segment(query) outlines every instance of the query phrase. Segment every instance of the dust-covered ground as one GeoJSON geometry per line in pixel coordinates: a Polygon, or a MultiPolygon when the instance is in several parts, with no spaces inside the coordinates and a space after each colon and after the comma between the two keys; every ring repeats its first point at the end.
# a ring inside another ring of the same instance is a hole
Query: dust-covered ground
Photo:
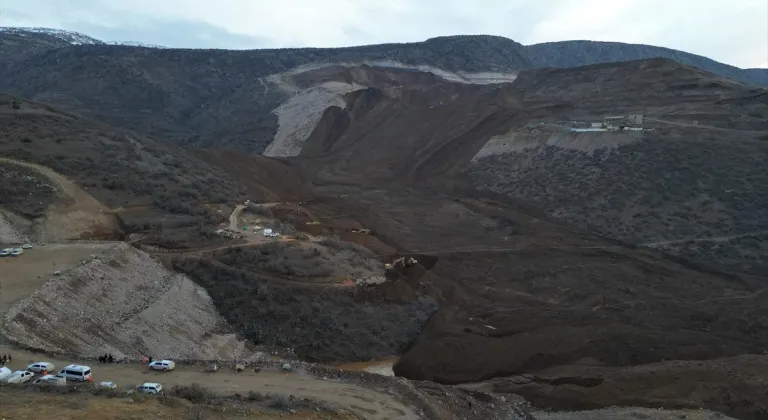
{"type": "MultiPolygon", "coordinates": [[[[244,344],[228,328],[224,319],[220,316],[207,293],[185,276],[169,271],[142,252],[124,244],[118,244],[100,252],[94,252],[78,264],[55,275],[51,272],[37,274],[47,281],[27,296],[13,304],[0,320],[4,336],[20,345],[44,350],[93,356],[108,353],[139,358],[143,355],[200,359],[232,356],[245,353],[244,344]],[[73,305],[72,302],[86,302],[82,305],[73,305]]],[[[12,259],[13,264],[37,265],[34,252],[12,259]]],[[[36,273],[17,268],[16,273],[33,277],[36,273]]],[[[52,248],[48,253],[57,253],[52,248]]]]}

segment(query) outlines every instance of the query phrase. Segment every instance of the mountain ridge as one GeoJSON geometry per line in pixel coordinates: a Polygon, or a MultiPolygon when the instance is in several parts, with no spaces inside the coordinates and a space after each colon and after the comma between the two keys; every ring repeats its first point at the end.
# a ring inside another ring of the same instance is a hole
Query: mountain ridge
{"type": "MultiPolygon", "coordinates": [[[[549,67],[572,67],[609,62],[626,61],[651,58],[667,58],[727,77],[744,83],[768,87],[768,69],[756,68],[741,68],[717,61],[707,57],[669,48],[643,44],[581,40],[558,41],[524,45],[506,37],[494,35],[450,35],[429,38],[423,41],[399,43],[370,44],[336,48],[311,47],[307,48],[253,49],[235,51],[259,51],[269,53],[291,51],[338,52],[357,52],[361,54],[375,54],[384,50],[417,48],[421,46],[439,46],[438,52],[452,53],[444,48],[480,47],[485,52],[497,53],[503,56],[505,52],[516,50],[512,56],[508,56],[511,62],[494,60],[486,61],[487,68],[472,67],[470,63],[462,63],[471,67],[460,68],[460,64],[447,59],[448,70],[483,71],[505,71],[549,67]]],[[[105,42],[74,31],[44,28],[0,27],[0,33],[36,33],[58,38],[73,45],[105,45],[162,49],[166,47],[134,42],[105,42]]],[[[199,50],[191,48],[172,48],[184,50],[199,50]]]]}

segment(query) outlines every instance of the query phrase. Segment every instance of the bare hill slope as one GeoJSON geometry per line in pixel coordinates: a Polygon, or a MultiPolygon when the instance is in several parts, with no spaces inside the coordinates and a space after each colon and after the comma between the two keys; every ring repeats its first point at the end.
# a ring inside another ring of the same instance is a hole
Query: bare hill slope
{"type": "Polygon", "coordinates": [[[244,347],[233,334],[228,334],[226,323],[218,314],[208,294],[185,276],[167,270],[144,253],[125,244],[121,244],[94,256],[80,265],[51,278],[37,291],[11,308],[2,319],[3,335],[24,346],[50,351],[95,356],[106,353],[112,353],[118,356],[138,357],[144,356],[202,359],[228,358],[235,353],[241,353],[244,347]]]}

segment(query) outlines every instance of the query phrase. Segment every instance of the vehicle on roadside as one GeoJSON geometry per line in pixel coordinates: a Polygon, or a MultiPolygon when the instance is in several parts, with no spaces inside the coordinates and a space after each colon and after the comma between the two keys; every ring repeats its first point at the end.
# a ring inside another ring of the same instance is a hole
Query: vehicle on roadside
{"type": "Polygon", "coordinates": [[[118,387],[117,386],[114,382],[108,381],[105,381],[101,382],[97,385],[100,388],[111,389],[115,389],[118,387]]]}
{"type": "Polygon", "coordinates": [[[12,250],[7,248],[5,249],[0,250],[0,257],[3,257],[8,256],[11,254],[12,250]]]}
{"type": "Polygon", "coordinates": [[[29,249],[33,248],[33,245],[28,243],[23,245],[20,247],[23,249],[29,249]]]}
{"type": "Polygon", "coordinates": [[[44,371],[49,372],[53,371],[54,365],[54,364],[49,362],[36,362],[36,363],[29,365],[27,368],[28,371],[36,373],[40,373],[44,371]]]}
{"type": "Polygon", "coordinates": [[[163,389],[162,385],[158,383],[153,383],[147,382],[137,387],[137,391],[140,393],[151,394],[157,394],[162,393],[163,389]]]}
{"type": "Polygon", "coordinates": [[[62,369],[58,374],[64,377],[69,381],[75,381],[84,382],[92,380],[92,375],[91,368],[88,366],[71,364],[62,369]]]}
{"type": "Polygon", "coordinates": [[[4,382],[14,373],[8,368],[4,367],[0,367],[0,381],[4,382]]]}
{"type": "Polygon", "coordinates": [[[23,249],[19,248],[15,248],[11,250],[10,256],[18,256],[22,254],[23,253],[23,249]]]}
{"type": "Polygon", "coordinates": [[[33,381],[33,385],[49,385],[62,386],[66,386],[66,379],[64,376],[56,374],[57,375],[46,375],[33,381]]]}
{"type": "Polygon", "coordinates": [[[16,371],[5,381],[8,383],[14,383],[19,384],[29,382],[33,378],[34,374],[33,372],[25,371],[16,371]]]}
{"type": "Polygon", "coordinates": [[[169,371],[175,369],[175,362],[168,360],[157,360],[150,363],[149,366],[150,370],[169,371]]]}

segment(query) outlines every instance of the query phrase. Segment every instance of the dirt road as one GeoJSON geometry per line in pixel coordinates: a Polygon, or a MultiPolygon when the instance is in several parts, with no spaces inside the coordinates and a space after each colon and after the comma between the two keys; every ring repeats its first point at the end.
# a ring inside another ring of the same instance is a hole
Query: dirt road
{"type": "Polygon", "coordinates": [[[20,257],[8,257],[0,259],[0,301],[0,315],[4,314],[13,304],[27,297],[49,280],[55,271],[62,271],[72,267],[94,254],[98,254],[111,247],[116,246],[116,243],[104,242],[97,243],[51,244],[26,250],[20,257]]]}
{"type": "Polygon", "coordinates": [[[238,231],[238,218],[243,209],[247,208],[246,207],[245,205],[237,205],[229,217],[229,229],[233,230],[238,231]]]}
{"type": "Polygon", "coordinates": [[[733,129],[718,127],[688,123],[684,123],[666,120],[645,117],[645,121],[655,122],[683,127],[696,128],[708,130],[724,131],[729,132],[754,133],[760,134],[763,133],[768,133],[767,131],[745,130],[733,129]]]}
{"type": "Polygon", "coordinates": [[[695,242],[723,242],[735,239],[737,239],[758,236],[768,234],[768,230],[759,231],[743,234],[731,235],[715,237],[691,238],[672,240],[660,241],[642,244],[643,246],[652,247],[682,243],[695,242]]]}
{"type": "Polygon", "coordinates": [[[48,210],[44,219],[38,227],[36,236],[38,241],[47,242],[53,242],[80,238],[92,234],[117,231],[116,219],[108,213],[108,209],[97,200],[70,180],[47,167],[26,162],[0,157],[0,163],[16,165],[31,169],[50,179],[57,187],[59,193],[69,198],[69,202],[54,205],[48,210]]]}
{"type": "MultiPolygon", "coordinates": [[[[395,396],[367,388],[351,382],[318,378],[308,373],[299,371],[288,373],[265,369],[258,373],[249,371],[237,374],[228,369],[222,369],[215,373],[206,373],[201,366],[179,366],[172,372],[151,372],[146,366],[131,364],[100,364],[96,362],[82,362],[92,367],[94,382],[113,381],[120,387],[134,387],[144,382],[158,382],[167,387],[197,383],[219,394],[246,394],[250,391],[276,394],[291,395],[301,398],[309,398],[341,406],[352,412],[360,418],[374,420],[416,420],[421,418],[415,411],[398,400],[395,396]]],[[[56,370],[78,360],[63,360],[23,351],[8,346],[0,346],[0,354],[10,353],[14,359],[9,368],[14,370],[23,369],[29,364],[38,361],[47,361],[55,364],[56,370]]]]}

